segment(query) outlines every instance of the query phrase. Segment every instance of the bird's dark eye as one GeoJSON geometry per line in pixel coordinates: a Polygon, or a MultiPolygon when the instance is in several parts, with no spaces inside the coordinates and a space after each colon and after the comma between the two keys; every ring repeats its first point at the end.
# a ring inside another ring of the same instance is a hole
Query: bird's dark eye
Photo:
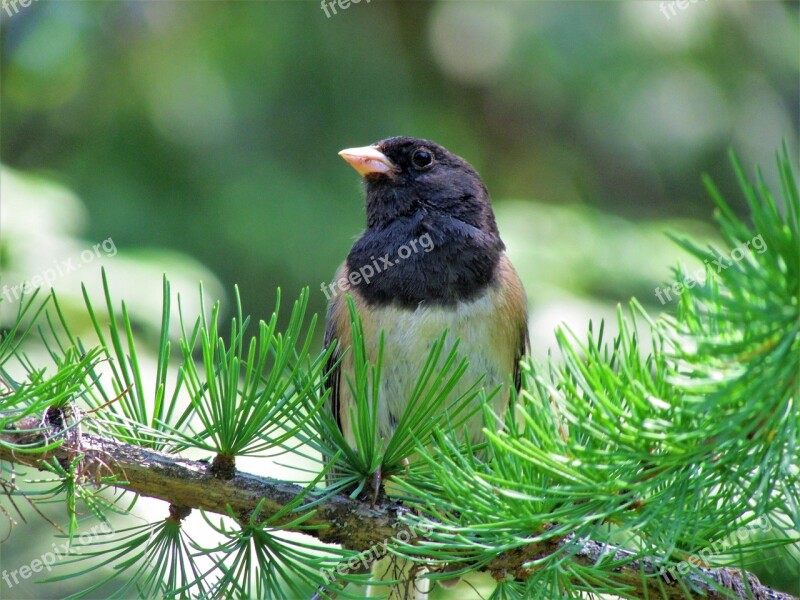
{"type": "Polygon", "coordinates": [[[433,162],[433,156],[431,152],[425,149],[418,149],[413,152],[411,159],[413,166],[419,169],[423,169],[429,167],[433,162]]]}

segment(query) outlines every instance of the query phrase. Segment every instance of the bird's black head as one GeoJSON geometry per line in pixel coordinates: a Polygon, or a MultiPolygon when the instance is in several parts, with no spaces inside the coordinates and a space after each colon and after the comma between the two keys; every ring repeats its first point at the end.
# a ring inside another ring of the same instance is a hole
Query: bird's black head
{"type": "Polygon", "coordinates": [[[477,173],[466,161],[431,141],[406,137],[393,137],[366,147],[343,150],[339,154],[364,177],[366,192],[367,229],[351,249],[347,262],[350,272],[358,271],[365,265],[377,265],[378,257],[389,257],[392,265],[355,286],[368,302],[383,304],[394,303],[410,307],[423,303],[450,304],[477,296],[491,283],[504,246],[499,236],[487,189],[477,173]],[[424,252],[413,252],[403,256],[411,246],[424,248],[424,252]]]}
{"type": "Polygon", "coordinates": [[[381,229],[396,219],[422,213],[431,218],[453,218],[489,234],[497,235],[497,229],[487,189],[476,171],[463,159],[431,141],[406,137],[392,137],[367,147],[344,150],[339,153],[364,177],[366,188],[367,227],[381,229]]]}

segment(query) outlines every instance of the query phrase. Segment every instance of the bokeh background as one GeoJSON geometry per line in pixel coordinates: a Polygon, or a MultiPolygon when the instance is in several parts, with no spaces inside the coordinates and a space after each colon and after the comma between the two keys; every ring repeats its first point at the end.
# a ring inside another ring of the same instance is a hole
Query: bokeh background
{"type": "MultiPolygon", "coordinates": [[[[72,260],[75,267],[51,279],[66,307],[80,305],[80,282],[96,294],[104,265],[117,299],[126,299],[145,339],[159,321],[161,274],[166,272],[187,303],[195,299],[198,282],[228,306],[237,283],[247,313],[262,319],[273,311],[277,286],[289,300],[310,285],[312,309],[321,314],[326,304],[320,285],[330,279],[364,224],[363,200],[357,175],[335,153],[401,133],[432,139],[472,162],[493,195],[500,229],[529,294],[534,351],[541,359],[554,344],[552,329],[562,321],[581,334],[589,319],[612,318],[618,304],[635,297],[655,313],[676,307],[656,300],[655,287],[672,280],[671,268],[684,259],[664,233],[674,230],[713,241],[712,204],[700,178],[707,172],[738,211],[743,205],[727,153],[732,148],[751,175],[759,164],[768,183],[779,190],[773,158],[783,143],[797,165],[800,94],[800,37],[797,2],[706,0],[686,2],[551,2],[363,1],[327,14],[316,1],[104,1],[4,0],[0,12],[0,139],[2,223],[0,230],[0,324],[7,323],[14,309],[14,287],[72,260]]],[[[36,530],[46,546],[49,534],[34,523],[19,527],[0,549],[3,567],[35,554],[36,530]]],[[[763,580],[800,592],[796,573],[760,565],[763,580]]],[[[64,591],[28,585],[8,590],[0,582],[0,597],[57,597],[64,591]]]]}

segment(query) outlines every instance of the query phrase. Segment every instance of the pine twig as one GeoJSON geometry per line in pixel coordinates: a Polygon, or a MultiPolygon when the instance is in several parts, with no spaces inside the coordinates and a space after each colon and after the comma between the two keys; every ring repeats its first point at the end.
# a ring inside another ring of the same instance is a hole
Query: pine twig
{"type": "MultiPolygon", "coordinates": [[[[117,476],[114,486],[146,496],[157,498],[178,506],[228,514],[227,506],[237,515],[248,516],[263,499],[260,515],[266,518],[275,514],[297,498],[304,491],[302,486],[237,471],[232,479],[222,479],[212,476],[209,463],[187,459],[121,442],[98,435],[84,433],[78,438],[66,438],[57,449],[42,453],[20,453],[13,450],[11,445],[25,445],[29,448],[51,442],[64,432],[54,430],[47,436],[38,418],[29,417],[16,422],[13,430],[0,431],[0,459],[41,469],[44,462],[52,458],[69,459],[79,454],[85,454],[85,471],[93,469],[117,476]]],[[[332,496],[313,506],[314,514],[303,524],[320,527],[305,532],[323,542],[340,544],[349,549],[363,551],[397,536],[407,528],[398,518],[409,509],[393,502],[384,502],[375,506],[342,496],[332,496]]],[[[695,597],[721,597],[708,580],[715,581],[719,587],[732,591],[727,597],[765,600],[798,600],[791,595],[763,586],[754,575],[748,573],[746,584],[740,571],[727,568],[703,569],[704,577],[693,576],[682,581],[657,576],[658,566],[651,560],[641,559],[621,567],[616,574],[618,583],[630,586],[632,591],[648,597],[672,599],[687,598],[687,589],[695,597]],[[643,589],[642,573],[649,575],[647,589],[643,589]]],[[[571,559],[585,565],[593,564],[612,553],[619,559],[630,553],[622,549],[569,535],[558,541],[532,543],[513,552],[503,553],[484,567],[497,580],[514,579],[525,580],[529,574],[523,565],[538,557],[547,556],[564,546],[571,546],[571,559]]],[[[297,515],[287,515],[287,522],[297,515]]]]}

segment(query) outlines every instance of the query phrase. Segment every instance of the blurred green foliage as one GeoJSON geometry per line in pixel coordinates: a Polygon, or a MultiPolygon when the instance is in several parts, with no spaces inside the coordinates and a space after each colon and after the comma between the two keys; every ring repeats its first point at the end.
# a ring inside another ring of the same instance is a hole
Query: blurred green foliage
{"type": "MultiPolygon", "coordinates": [[[[701,187],[699,174],[707,170],[728,196],[737,197],[724,150],[734,146],[744,164],[770,165],[783,136],[797,156],[798,92],[798,3],[701,1],[672,14],[658,2],[362,2],[327,18],[318,2],[40,1],[2,11],[2,159],[10,167],[49,175],[69,187],[88,206],[88,239],[113,238],[120,249],[165,247],[189,254],[210,268],[226,285],[241,284],[244,304],[261,317],[278,284],[289,292],[330,279],[364,222],[358,178],[335,154],[340,149],[403,133],[434,139],[472,162],[486,180],[501,219],[548,218],[553,210],[588,205],[629,219],[710,218],[711,206],[701,187]],[[510,198],[553,206],[537,211],[505,204],[510,198]]],[[[538,248],[536,239],[506,241],[534,264],[542,252],[559,255],[575,238],[563,230],[562,247],[538,248]]],[[[635,293],[652,303],[652,291],[605,281],[616,301],[635,293]]],[[[647,259],[652,282],[665,278],[672,255],[647,259]]],[[[593,272],[591,254],[574,278],[577,283],[593,272]]],[[[312,309],[323,310],[325,297],[312,294],[312,309]]],[[[574,293],[610,292],[578,286],[574,293]]],[[[528,290],[537,288],[537,279],[526,279],[528,290]]]]}

